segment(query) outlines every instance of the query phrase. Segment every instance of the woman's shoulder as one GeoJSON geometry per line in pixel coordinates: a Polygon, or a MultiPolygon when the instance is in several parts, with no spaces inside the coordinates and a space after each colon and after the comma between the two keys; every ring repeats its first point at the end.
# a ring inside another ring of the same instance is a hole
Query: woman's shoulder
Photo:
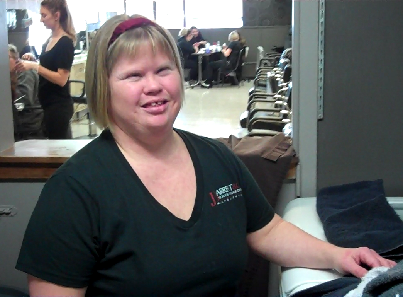
{"type": "Polygon", "coordinates": [[[63,37],[62,35],[58,41],[58,43],[62,44],[66,44],[73,45],[73,40],[70,36],[66,35],[63,35],[63,37]]]}
{"type": "Polygon", "coordinates": [[[75,177],[85,180],[85,176],[88,174],[92,176],[96,175],[98,173],[103,174],[102,172],[109,169],[109,167],[114,165],[114,156],[116,152],[113,147],[116,145],[113,137],[108,134],[109,131],[103,131],[101,135],[92,140],[72,156],[57,170],[55,174],[66,176],[75,177]]]}
{"type": "Polygon", "coordinates": [[[74,44],[72,38],[67,35],[62,35],[64,36],[61,36],[55,45],[55,47],[57,46],[60,50],[60,48],[65,49],[73,50],[74,53],[74,44]]]}

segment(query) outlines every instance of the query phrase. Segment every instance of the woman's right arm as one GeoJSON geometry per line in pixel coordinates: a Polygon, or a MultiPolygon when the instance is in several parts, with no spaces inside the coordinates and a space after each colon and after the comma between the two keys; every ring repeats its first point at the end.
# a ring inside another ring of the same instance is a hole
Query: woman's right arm
{"type": "Polygon", "coordinates": [[[72,297],[84,297],[86,292],[87,288],[73,288],[60,286],[43,280],[30,275],[28,275],[29,295],[32,297],[63,297],[67,296],[72,297]]]}

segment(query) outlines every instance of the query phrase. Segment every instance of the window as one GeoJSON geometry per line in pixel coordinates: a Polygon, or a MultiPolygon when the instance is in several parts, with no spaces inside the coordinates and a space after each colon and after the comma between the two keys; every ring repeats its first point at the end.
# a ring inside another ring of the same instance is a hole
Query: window
{"type": "Polygon", "coordinates": [[[33,13],[32,11],[32,20],[33,22],[29,29],[29,41],[30,45],[35,47],[36,50],[38,55],[40,55],[42,51],[42,46],[50,36],[51,34],[51,30],[47,29],[46,28],[40,21],[40,14],[38,13],[33,13]]]}
{"type": "Polygon", "coordinates": [[[126,14],[131,15],[135,14],[139,14],[144,16],[152,20],[154,20],[154,15],[153,0],[140,0],[142,1],[134,0],[126,0],[126,14]]]}
{"type": "Polygon", "coordinates": [[[186,5],[185,9],[186,13],[186,27],[196,26],[198,28],[238,28],[243,26],[242,18],[243,14],[242,0],[230,0],[232,1],[224,0],[186,0],[186,5]]]}
{"type": "Polygon", "coordinates": [[[166,28],[173,29],[184,28],[184,19],[183,0],[157,0],[156,3],[156,20],[158,24],[166,28]]]}

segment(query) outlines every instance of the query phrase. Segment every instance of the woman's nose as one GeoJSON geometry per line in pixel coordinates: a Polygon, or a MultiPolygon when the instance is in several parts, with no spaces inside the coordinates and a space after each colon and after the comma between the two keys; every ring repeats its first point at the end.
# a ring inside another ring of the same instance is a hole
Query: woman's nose
{"type": "Polygon", "coordinates": [[[161,90],[161,85],[159,80],[158,75],[151,74],[151,75],[146,76],[145,85],[145,92],[149,93],[150,92],[157,92],[161,90]]]}

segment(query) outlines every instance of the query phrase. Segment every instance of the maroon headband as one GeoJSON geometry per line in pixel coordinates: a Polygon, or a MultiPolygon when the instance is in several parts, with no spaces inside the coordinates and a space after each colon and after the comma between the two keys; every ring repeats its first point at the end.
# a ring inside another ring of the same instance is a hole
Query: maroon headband
{"type": "Polygon", "coordinates": [[[152,21],[146,18],[142,17],[137,17],[139,18],[132,18],[125,21],[124,21],[117,26],[114,31],[111,38],[108,43],[108,47],[123,33],[130,29],[136,28],[139,27],[146,25],[150,25],[155,26],[156,24],[152,21]]]}

